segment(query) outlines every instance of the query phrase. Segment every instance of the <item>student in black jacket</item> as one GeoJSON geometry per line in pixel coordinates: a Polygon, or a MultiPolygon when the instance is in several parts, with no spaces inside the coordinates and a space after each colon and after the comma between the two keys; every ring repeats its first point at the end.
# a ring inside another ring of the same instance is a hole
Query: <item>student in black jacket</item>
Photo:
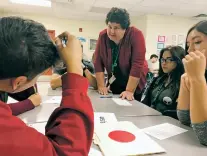
{"type": "Polygon", "coordinates": [[[177,118],[176,109],[177,105],[177,101],[180,85],[180,80],[181,76],[184,72],[184,69],[182,61],[185,55],[185,52],[183,48],[179,46],[173,46],[162,49],[160,53],[160,69],[159,67],[158,77],[154,78],[146,87],[145,91],[143,93],[142,97],[141,102],[155,109],[160,112],[164,115],[170,116],[174,118],[177,118]]]}

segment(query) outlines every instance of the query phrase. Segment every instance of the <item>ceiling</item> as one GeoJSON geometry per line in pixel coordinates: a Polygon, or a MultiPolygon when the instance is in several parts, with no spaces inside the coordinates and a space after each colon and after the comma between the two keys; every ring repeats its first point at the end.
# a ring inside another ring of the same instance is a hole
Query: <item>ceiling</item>
{"type": "Polygon", "coordinates": [[[52,6],[51,8],[31,6],[25,5],[12,4],[7,0],[1,0],[0,7],[0,11],[3,12],[21,13],[34,14],[45,15],[54,17],[70,19],[85,20],[103,20],[111,7],[117,7],[126,8],[129,12],[131,16],[138,16],[148,14],[173,15],[175,16],[190,17],[195,16],[199,14],[207,14],[207,10],[206,8],[207,4],[207,0],[52,0],[52,6]]]}

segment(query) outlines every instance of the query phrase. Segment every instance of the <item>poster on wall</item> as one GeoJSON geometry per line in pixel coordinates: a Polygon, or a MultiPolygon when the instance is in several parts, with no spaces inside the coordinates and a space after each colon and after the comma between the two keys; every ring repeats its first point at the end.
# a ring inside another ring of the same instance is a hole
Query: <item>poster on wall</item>
{"type": "Polygon", "coordinates": [[[95,51],[96,46],[97,42],[97,40],[95,39],[90,39],[90,48],[89,46],[90,51],[95,51]]]}
{"type": "Polygon", "coordinates": [[[165,36],[163,36],[159,35],[158,38],[158,42],[160,42],[164,43],[165,41],[165,36]]]}
{"type": "Polygon", "coordinates": [[[163,49],[165,44],[163,43],[157,43],[157,49],[159,50],[163,49]]]}
{"type": "Polygon", "coordinates": [[[86,42],[86,38],[82,37],[78,37],[76,38],[82,42],[82,43],[85,42],[86,42]]]}

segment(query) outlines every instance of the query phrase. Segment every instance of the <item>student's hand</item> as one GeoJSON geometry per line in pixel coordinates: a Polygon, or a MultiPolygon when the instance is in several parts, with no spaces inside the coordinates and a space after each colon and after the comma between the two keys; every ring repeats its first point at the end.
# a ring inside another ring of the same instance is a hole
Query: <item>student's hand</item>
{"type": "Polygon", "coordinates": [[[83,75],[83,70],[81,64],[82,66],[82,50],[80,41],[74,36],[69,34],[68,32],[64,32],[56,38],[55,42],[57,46],[59,53],[59,54],[61,58],[65,63],[67,68],[67,72],[70,73],[75,73],[81,75],[83,75]],[[63,44],[62,43],[62,39],[65,38],[67,39],[66,46],[65,48],[63,44]]]}
{"type": "Polygon", "coordinates": [[[206,51],[204,49],[201,53],[200,51],[191,52],[187,55],[186,56],[183,60],[184,67],[189,79],[192,80],[203,79],[204,75],[205,75],[206,63],[206,58],[203,53],[206,51]]]}
{"type": "Polygon", "coordinates": [[[181,85],[184,90],[190,92],[190,84],[188,76],[185,72],[181,77],[181,85]]]}
{"type": "Polygon", "coordinates": [[[99,94],[103,95],[107,95],[108,93],[108,88],[106,87],[98,87],[98,90],[99,94]]]}
{"type": "Polygon", "coordinates": [[[129,91],[125,91],[120,94],[120,98],[129,100],[130,101],[134,100],[134,93],[129,91]]]}
{"type": "Polygon", "coordinates": [[[30,99],[34,106],[36,107],[40,105],[42,101],[42,99],[40,95],[38,94],[34,94],[32,95],[27,99],[30,99]]]}

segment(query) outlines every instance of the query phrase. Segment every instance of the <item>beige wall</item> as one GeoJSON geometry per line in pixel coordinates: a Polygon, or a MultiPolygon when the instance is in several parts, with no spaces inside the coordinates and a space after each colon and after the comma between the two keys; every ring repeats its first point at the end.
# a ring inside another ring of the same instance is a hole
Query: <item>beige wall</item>
{"type": "MultiPolygon", "coordinates": [[[[164,35],[166,36],[176,34],[186,35],[187,32],[190,27],[198,21],[186,18],[176,17],[172,16],[152,15],[143,15],[145,16],[140,16],[136,18],[132,17],[131,18],[131,25],[135,26],[142,31],[145,37],[146,42],[147,52],[146,58],[149,59],[150,55],[157,52],[157,36],[160,35],[164,35]]],[[[85,21],[69,20],[52,17],[39,16],[35,15],[18,14],[6,13],[7,14],[0,13],[0,16],[5,16],[16,15],[35,20],[44,24],[47,29],[51,29],[56,30],[56,35],[57,35],[66,30],[75,35],[79,38],[79,36],[84,37],[87,39],[86,43],[82,43],[84,44],[84,52],[90,59],[93,53],[89,49],[89,39],[92,38],[97,39],[100,31],[106,28],[104,20],[100,21],[85,21]],[[83,32],[79,33],[79,28],[83,28],[83,32]]]]}
{"type": "Polygon", "coordinates": [[[158,35],[170,36],[171,35],[183,35],[186,37],[187,32],[189,29],[191,27],[196,23],[199,21],[187,18],[178,17],[170,16],[153,15],[149,15],[147,16],[146,33],[146,38],[147,56],[145,57],[149,58],[150,55],[157,52],[157,39],[158,35]]]}

